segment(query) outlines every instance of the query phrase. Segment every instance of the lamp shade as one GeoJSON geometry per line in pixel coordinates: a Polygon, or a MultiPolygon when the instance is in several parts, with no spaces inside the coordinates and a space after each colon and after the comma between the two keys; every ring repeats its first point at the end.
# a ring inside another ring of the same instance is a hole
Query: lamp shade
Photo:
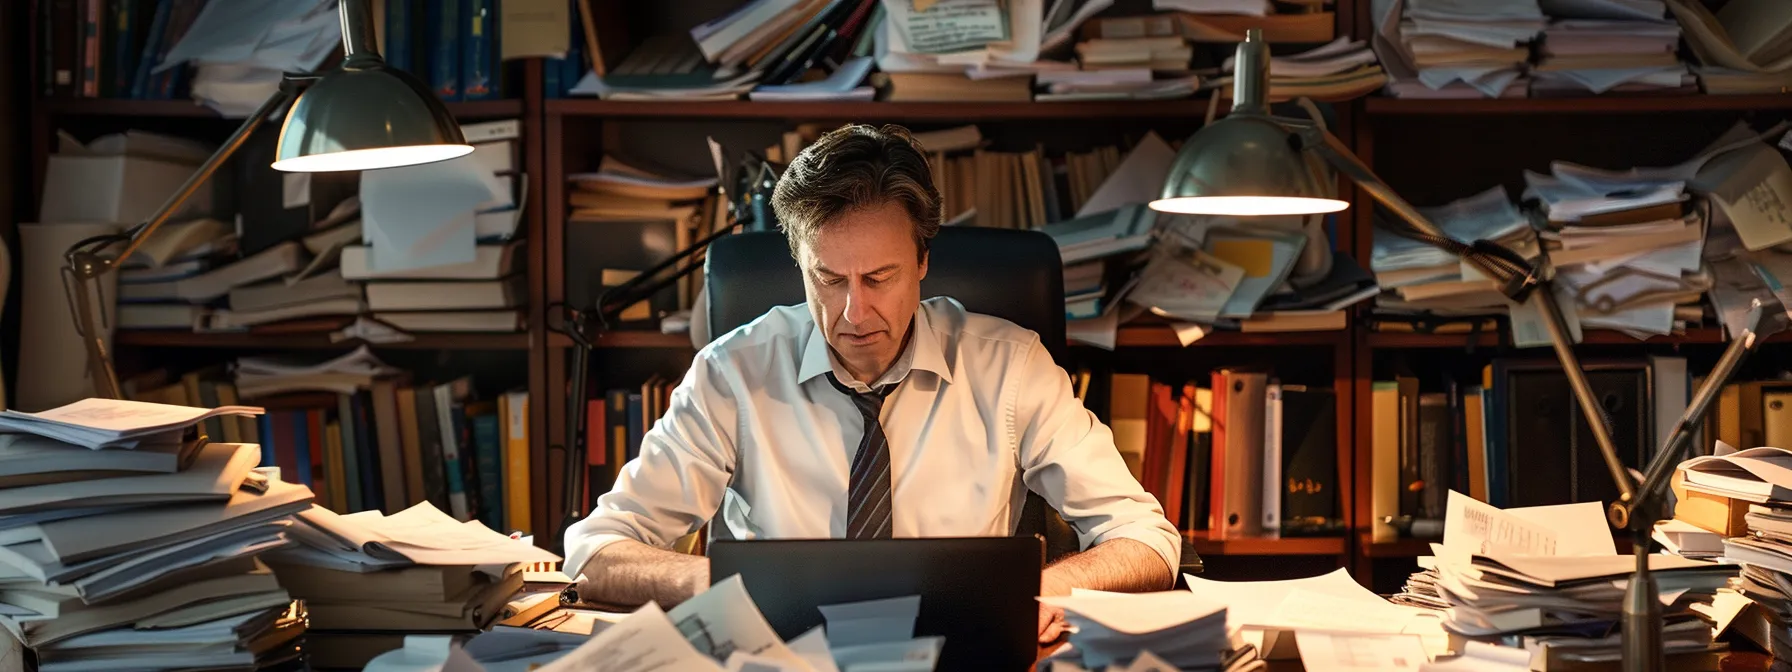
{"type": "Polygon", "coordinates": [[[458,123],[433,94],[411,74],[391,67],[378,58],[351,59],[343,67],[322,77],[296,100],[281,129],[273,169],[294,172],[316,172],[377,169],[434,162],[458,157],[474,151],[465,141],[458,123]]]}
{"type": "Polygon", "coordinates": [[[1200,129],[1184,143],[1164,184],[1161,198],[1149,204],[1152,209],[1174,213],[1245,216],[1256,215],[1304,215],[1342,211],[1348,204],[1329,197],[1304,160],[1293,133],[1269,115],[1264,100],[1268,86],[1269,57],[1259,29],[1251,29],[1237,50],[1233,109],[1230,115],[1200,129]]]}

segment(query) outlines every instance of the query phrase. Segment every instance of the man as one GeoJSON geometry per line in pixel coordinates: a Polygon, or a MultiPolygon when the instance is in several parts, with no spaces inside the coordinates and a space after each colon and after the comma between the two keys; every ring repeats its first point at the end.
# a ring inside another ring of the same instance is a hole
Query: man
{"type": "MultiPolygon", "coordinates": [[[[1168,590],[1179,562],[1179,538],[1158,504],[1128,473],[1107,429],[1072,394],[1068,378],[1034,333],[1001,319],[970,313],[950,298],[920,299],[920,283],[928,271],[928,242],[941,228],[941,204],[921,149],[901,127],[850,125],[829,133],[793,160],[771,200],[802,273],[808,305],[777,308],[700,350],[662,418],[645,436],[638,459],[629,462],[590,516],[568,530],[566,566],[583,572],[585,598],[616,604],[676,604],[708,588],[708,560],[665,549],[713,518],[712,535],[717,539],[1003,536],[1014,534],[1027,490],[1039,493],[1074,527],[1085,550],[1043,570],[1042,593],[1057,596],[1076,588],[1122,591],[1168,590]]],[[[1057,613],[1041,608],[1040,641],[1054,640],[1062,626],[1057,613]]]]}

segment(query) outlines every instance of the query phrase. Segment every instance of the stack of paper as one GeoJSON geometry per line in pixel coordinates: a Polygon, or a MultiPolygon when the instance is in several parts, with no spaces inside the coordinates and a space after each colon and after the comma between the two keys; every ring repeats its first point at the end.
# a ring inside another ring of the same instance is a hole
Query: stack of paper
{"type": "Polygon", "coordinates": [[[292,642],[305,630],[302,615],[288,613],[292,600],[256,557],[283,544],[291,515],[311,505],[311,491],[252,472],[261,451],[252,444],[203,443],[188,431],[211,414],[254,415],[261,409],[242,407],[209,410],[125,401],[87,400],[39,414],[5,413],[0,424],[0,504],[0,624],[36,653],[43,670],[109,669],[127,659],[134,670],[247,667],[296,657],[292,642]]]}
{"type": "Polygon", "coordinates": [[[478,521],[460,522],[424,503],[388,517],[376,510],[341,516],[317,505],[301,512],[290,533],[300,543],[270,554],[267,560],[282,587],[308,604],[311,639],[317,649],[312,664],[327,667],[361,667],[374,655],[401,645],[404,635],[422,633],[445,634],[477,632],[491,626],[524,582],[523,564],[558,561],[558,557],[525,542],[491,531],[478,521]]]}
{"type": "Polygon", "coordinates": [[[198,65],[191,88],[192,96],[228,117],[243,117],[253,112],[278,90],[284,72],[312,72],[341,47],[341,21],[335,0],[241,0],[228,3],[207,3],[190,28],[153,71],[158,73],[189,61],[198,65]]]}
{"type": "MultiPolygon", "coordinates": [[[[1391,221],[1375,226],[1370,267],[1383,291],[1376,304],[1378,312],[1395,314],[1426,313],[1457,316],[1507,313],[1508,302],[1493,281],[1481,277],[1453,254],[1430,244],[1394,233],[1407,227],[1391,221]]],[[[1499,242],[1527,257],[1537,256],[1537,236],[1524,216],[1501,187],[1494,187],[1479,194],[1436,207],[1418,208],[1421,213],[1451,238],[1466,244],[1480,239],[1499,242]]]]}
{"type": "Polygon", "coordinates": [[[1389,2],[1378,20],[1377,52],[1395,79],[1388,91],[1398,97],[1524,97],[1522,69],[1529,58],[1529,46],[1545,28],[1546,18],[1536,0],[1407,0],[1401,13],[1402,2],[1389,2]]]}
{"type": "Polygon", "coordinates": [[[1212,581],[1190,575],[1184,576],[1191,593],[1225,605],[1229,630],[1242,632],[1243,642],[1255,646],[1261,657],[1272,661],[1298,656],[1295,646],[1296,633],[1315,631],[1344,632],[1371,635],[1402,635],[1417,638],[1428,652],[1439,653],[1449,648],[1448,638],[1440,626],[1440,616],[1432,611],[1392,603],[1358,584],[1346,570],[1340,569],[1325,575],[1293,580],[1243,582],[1212,581]]]}
{"type": "MultiPolygon", "coordinates": [[[[1388,79],[1374,52],[1365,41],[1353,41],[1341,37],[1328,44],[1301,53],[1272,57],[1269,71],[1270,77],[1269,100],[1273,102],[1305,97],[1323,101],[1341,101],[1366,95],[1382,88],[1388,79]]],[[[1204,86],[1227,98],[1232,94],[1235,57],[1228,57],[1221,67],[1225,77],[1207,80],[1204,86]]]]}
{"type": "Polygon", "coordinates": [[[1532,96],[1566,96],[1608,93],[1697,93],[1696,80],[1676,55],[1681,31],[1679,24],[1668,18],[1666,5],[1660,0],[1543,0],[1542,6],[1552,20],[1544,35],[1539,60],[1533,72],[1532,96]]]}
{"type": "Polygon", "coordinates": [[[244,357],[237,359],[234,374],[239,393],[246,398],[264,397],[300,391],[325,391],[340,394],[352,394],[371,385],[377,377],[399,372],[378,359],[364,344],[350,353],[319,361],[315,358],[276,355],[244,357]]]}
{"type": "MultiPolygon", "coordinates": [[[[1616,631],[1629,577],[1637,562],[1634,556],[1616,554],[1600,502],[1501,510],[1452,491],[1449,496],[1444,543],[1434,546],[1437,594],[1449,605],[1443,623],[1446,630],[1460,636],[1491,641],[1518,635],[1537,660],[1547,660],[1552,666],[1573,657],[1588,660],[1616,660],[1621,653],[1618,638],[1606,635],[1616,631]]],[[[1670,555],[1648,556],[1667,626],[1662,644],[1672,660],[1707,656],[1712,639],[1712,628],[1698,617],[1694,607],[1708,605],[1737,573],[1737,567],[1670,555]]]]}
{"type": "Polygon", "coordinates": [[[1060,660],[1088,669],[1102,669],[1112,665],[1127,665],[1147,655],[1156,657],[1175,670],[1221,669],[1231,663],[1235,654],[1251,656],[1255,653],[1229,634],[1226,605],[1191,592],[1127,594],[1080,591],[1070,596],[1040,597],[1042,603],[1063,609],[1067,621],[1072,627],[1068,650],[1053,657],[1054,664],[1060,660]]]}
{"type": "Polygon", "coordinates": [[[1686,32],[1687,43],[1699,62],[1694,68],[1705,92],[1715,94],[1782,93],[1792,84],[1792,51],[1788,51],[1784,4],[1771,1],[1754,0],[1727,3],[1716,15],[1698,0],[1667,0],[1667,4],[1686,32]]]}

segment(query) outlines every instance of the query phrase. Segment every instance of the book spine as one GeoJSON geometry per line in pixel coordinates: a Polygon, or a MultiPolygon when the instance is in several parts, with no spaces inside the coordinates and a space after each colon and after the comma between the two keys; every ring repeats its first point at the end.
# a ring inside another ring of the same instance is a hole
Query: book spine
{"type": "Polygon", "coordinates": [[[254,419],[257,430],[258,443],[261,449],[261,457],[258,467],[264,467],[277,466],[275,452],[272,415],[264,413],[254,419]]]}
{"type": "Polygon", "coordinates": [[[78,0],[51,0],[47,10],[43,10],[47,17],[49,35],[48,46],[51,62],[50,86],[56,97],[72,97],[79,93],[79,75],[81,66],[82,34],[79,17],[78,0]]]}
{"type": "Polygon", "coordinates": [[[462,470],[460,424],[456,416],[461,415],[449,385],[441,385],[435,389],[436,415],[440,440],[438,445],[444,472],[447,496],[451,515],[464,522],[473,518],[469,509],[465,475],[462,470]]]}
{"type": "Polygon", "coordinates": [[[629,438],[629,398],[626,390],[612,390],[607,393],[608,409],[606,416],[609,442],[608,447],[611,481],[605,488],[613,486],[616,476],[627,460],[626,454],[629,438]]]}
{"type": "Polygon", "coordinates": [[[512,392],[502,397],[501,410],[503,416],[505,463],[504,472],[506,493],[508,497],[505,509],[508,529],[516,531],[531,532],[530,461],[528,424],[529,410],[527,392],[512,392]]]}
{"type": "Polygon", "coordinates": [[[340,436],[340,447],[339,466],[333,466],[331,470],[332,476],[340,472],[339,488],[343,493],[344,513],[365,510],[361,484],[360,446],[356,444],[356,434],[353,427],[354,416],[352,395],[338,393],[337,420],[340,436]]]}
{"type": "Polygon", "coordinates": [[[496,42],[498,38],[495,0],[464,0],[462,23],[466,30],[459,35],[462,41],[460,52],[463,56],[461,67],[461,93],[464,100],[487,100],[497,98],[499,89],[497,75],[496,42]]]}
{"type": "Polygon", "coordinates": [[[504,514],[502,441],[500,431],[500,419],[496,413],[488,413],[471,417],[472,432],[480,487],[480,520],[491,530],[506,531],[504,514]]]}
{"type": "Polygon", "coordinates": [[[386,10],[385,27],[386,31],[384,60],[395,69],[416,73],[415,66],[412,57],[412,0],[386,0],[386,10]]]}
{"type": "Polygon", "coordinates": [[[460,41],[461,23],[460,16],[462,3],[455,0],[443,0],[429,3],[428,39],[429,86],[442,101],[458,101],[462,99],[460,84],[461,46],[460,41]]]}
{"type": "Polygon", "coordinates": [[[137,0],[112,0],[111,51],[109,62],[112,68],[108,78],[108,97],[129,98],[132,81],[137,69],[135,57],[138,53],[137,0]]]}
{"type": "Polygon", "coordinates": [[[306,411],[295,411],[294,424],[295,438],[294,443],[295,473],[293,482],[314,487],[312,451],[316,441],[312,425],[312,414],[306,411]]]}
{"type": "Polygon", "coordinates": [[[419,438],[419,460],[422,464],[423,499],[445,512],[451,508],[448,500],[446,469],[442,459],[440,423],[436,408],[436,397],[431,386],[416,388],[416,420],[419,438]]]}
{"type": "Polygon", "coordinates": [[[158,62],[163,39],[173,6],[173,0],[157,0],[154,12],[144,36],[130,87],[128,96],[133,99],[146,99],[150,93],[151,70],[158,62]]]}
{"type": "Polygon", "coordinates": [[[365,389],[356,393],[351,400],[354,440],[358,449],[358,461],[360,476],[359,484],[364,510],[377,510],[382,508],[384,491],[381,485],[382,474],[380,457],[371,410],[371,393],[365,389]]]}
{"type": "Polygon", "coordinates": [[[633,460],[638,456],[645,431],[648,425],[645,415],[645,400],[641,394],[629,394],[627,405],[628,418],[627,423],[628,434],[625,461],[633,460]]]}
{"type": "Polygon", "coordinates": [[[81,97],[99,98],[99,79],[101,19],[103,10],[103,0],[85,0],[80,19],[82,40],[80,90],[81,97]]]}

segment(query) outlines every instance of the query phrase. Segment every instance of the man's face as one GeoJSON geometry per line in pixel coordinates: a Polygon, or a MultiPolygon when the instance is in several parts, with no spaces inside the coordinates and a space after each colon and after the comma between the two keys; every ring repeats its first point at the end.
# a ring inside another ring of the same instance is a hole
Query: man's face
{"type": "Polygon", "coordinates": [[[889,369],[900,355],[919,303],[920,283],[927,271],[926,259],[919,259],[911,218],[899,204],[892,202],[847,213],[822,228],[812,241],[799,246],[799,265],[803,273],[808,306],[828,342],[849,373],[868,385],[889,369]]]}

